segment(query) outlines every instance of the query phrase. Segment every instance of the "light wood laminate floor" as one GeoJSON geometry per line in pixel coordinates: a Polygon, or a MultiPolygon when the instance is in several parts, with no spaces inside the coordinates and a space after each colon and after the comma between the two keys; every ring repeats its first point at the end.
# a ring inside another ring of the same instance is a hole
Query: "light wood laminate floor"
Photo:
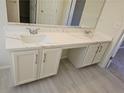
{"type": "Polygon", "coordinates": [[[10,76],[10,70],[8,69],[4,70],[0,70],[0,93],[124,93],[124,83],[119,80],[119,79],[114,76],[109,72],[97,66],[92,66],[80,69],[75,69],[71,63],[70,63],[66,60],[62,60],[60,64],[60,67],[57,75],[52,77],[40,80],[27,84],[19,86],[13,87],[11,83],[12,82],[10,76]]]}

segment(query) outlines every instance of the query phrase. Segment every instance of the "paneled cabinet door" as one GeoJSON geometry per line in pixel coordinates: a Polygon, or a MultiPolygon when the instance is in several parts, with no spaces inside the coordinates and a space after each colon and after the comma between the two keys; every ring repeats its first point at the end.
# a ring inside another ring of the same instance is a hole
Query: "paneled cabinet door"
{"type": "Polygon", "coordinates": [[[41,67],[41,69],[40,78],[41,78],[53,75],[57,74],[58,69],[60,61],[61,55],[62,50],[59,48],[55,48],[57,49],[44,49],[43,52],[43,57],[42,64],[43,62],[43,67],[41,67]]]}
{"type": "Polygon", "coordinates": [[[99,44],[95,44],[89,45],[89,46],[86,53],[85,57],[82,63],[82,67],[85,66],[91,65],[93,61],[94,57],[95,56],[97,51],[100,44],[98,43],[99,44]]]}
{"type": "Polygon", "coordinates": [[[37,63],[38,59],[37,61],[38,57],[38,51],[34,51],[36,50],[32,51],[28,51],[20,52],[16,52],[12,53],[13,62],[12,60],[13,64],[13,71],[15,80],[14,80],[16,85],[21,84],[35,80],[36,80],[37,76],[37,63]]]}
{"type": "Polygon", "coordinates": [[[102,58],[103,57],[106,50],[109,44],[110,43],[101,43],[99,46],[99,48],[94,58],[93,63],[93,64],[96,63],[100,62],[102,58]]]}

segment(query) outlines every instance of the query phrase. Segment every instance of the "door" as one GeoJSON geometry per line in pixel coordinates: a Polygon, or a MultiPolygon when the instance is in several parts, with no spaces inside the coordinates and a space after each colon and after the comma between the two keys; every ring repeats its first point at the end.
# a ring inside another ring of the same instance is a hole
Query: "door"
{"type": "Polygon", "coordinates": [[[58,10],[59,6],[57,9],[57,4],[60,4],[57,2],[60,2],[60,0],[37,0],[37,23],[42,24],[46,24],[57,25],[58,23],[58,19],[57,12],[60,12],[58,10]]]}
{"type": "Polygon", "coordinates": [[[93,61],[93,64],[96,63],[100,62],[107,48],[109,44],[110,43],[101,43],[97,52],[93,61]]]}
{"type": "Polygon", "coordinates": [[[40,78],[41,78],[53,75],[57,74],[58,69],[60,61],[62,50],[59,48],[55,48],[57,49],[45,49],[43,52],[43,58],[42,63],[43,61],[43,67],[41,69],[40,78]]]}
{"type": "Polygon", "coordinates": [[[38,55],[38,51],[37,51],[33,50],[35,51],[30,51],[16,52],[12,53],[13,61],[12,60],[13,64],[13,70],[15,78],[15,83],[16,85],[21,84],[32,81],[37,79],[37,67],[38,55]]]}
{"type": "Polygon", "coordinates": [[[19,9],[19,0],[7,0],[7,10],[8,22],[20,22],[20,18],[19,9]]]}
{"type": "Polygon", "coordinates": [[[71,3],[71,1],[69,0],[37,0],[37,14],[36,23],[43,24],[59,25],[64,25],[66,22],[68,18],[69,11],[71,3]]]}

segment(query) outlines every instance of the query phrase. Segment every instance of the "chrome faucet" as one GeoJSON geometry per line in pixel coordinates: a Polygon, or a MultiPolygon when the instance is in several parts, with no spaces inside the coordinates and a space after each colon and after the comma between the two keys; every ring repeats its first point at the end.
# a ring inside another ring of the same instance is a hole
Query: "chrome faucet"
{"type": "Polygon", "coordinates": [[[29,30],[30,34],[34,35],[37,34],[38,34],[38,30],[40,30],[40,28],[35,29],[27,28],[25,29],[29,30]]]}

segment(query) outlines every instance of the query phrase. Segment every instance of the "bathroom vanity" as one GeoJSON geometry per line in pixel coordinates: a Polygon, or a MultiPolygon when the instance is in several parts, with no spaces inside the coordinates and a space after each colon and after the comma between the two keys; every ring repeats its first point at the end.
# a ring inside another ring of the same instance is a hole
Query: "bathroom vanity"
{"type": "Polygon", "coordinates": [[[29,26],[9,25],[6,29],[6,48],[10,54],[11,58],[11,61],[12,75],[14,79],[14,85],[18,85],[33,81],[47,77],[54,75],[56,75],[58,70],[61,57],[62,53],[62,50],[67,49],[68,49],[68,58],[73,65],[78,69],[79,68],[85,67],[90,65],[99,63],[102,59],[106,50],[111,42],[112,39],[108,37],[102,33],[94,32],[87,33],[86,34],[85,29],[81,28],[65,27],[44,27],[38,26],[34,28],[39,28],[38,34],[34,35],[30,35],[29,31],[26,28],[32,27],[30,26],[29,26]]]}
{"type": "Polygon", "coordinates": [[[6,28],[5,26],[6,36],[6,43],[5,45],[6,49],[9,53],[11,60],[12,78],[13,76],[14,85],[18,85],[45,78],[54,75],[56,75],[59,67],[60,59],[61,59],[63,54],[63,50],[68,50],[66,56],[69,60],[74,66],[77,69],[99,63],[102,59],[108,47],[112,40],[112,39],[102,33],[93,31],[96,27],[106,1],[104,0],[47,0],[6,0],[6,11],[8,22],[6,28]],[[91,28],[93,29],[88,29],[91,28]]]}

